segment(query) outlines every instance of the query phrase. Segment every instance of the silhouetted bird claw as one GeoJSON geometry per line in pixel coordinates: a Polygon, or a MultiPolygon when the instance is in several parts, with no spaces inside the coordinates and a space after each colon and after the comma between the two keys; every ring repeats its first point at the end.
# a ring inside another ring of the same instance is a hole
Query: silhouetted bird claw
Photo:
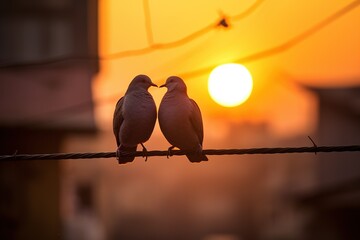
{"type": "Polygon", "coordinates": [[[146,159],[144,160],[147,161],[148,157],[148,152],[146,148],[143,144],[142,142],[141,145],[143,148],[142,153],[143,153],[142,157],[146,159]]]}
{"type": "Polygon", "coordinates": [[[116,151],[116,159],[119,160],[120,160],[121,152],[120,147],[118,147],[116,151]]]}
{"type": "Polygon", "coordinates": [[[173,156],[172,149],[176,148],[174,147],[176,146],[172,146],[168,148],[168,152],[167,157],[169,160],[169,157],[173,156]]]}

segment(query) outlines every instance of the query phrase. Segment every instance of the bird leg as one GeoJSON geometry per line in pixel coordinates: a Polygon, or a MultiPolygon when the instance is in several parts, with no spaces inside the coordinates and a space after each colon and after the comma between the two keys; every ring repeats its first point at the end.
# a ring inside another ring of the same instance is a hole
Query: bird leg
{"type": "Polygon", "coordinates": [[[119,160],[120,160],[121,153],[120,146],[121,145],[119,145],[116,151],[116,159],[119,160]]]}
{"type": "Polygon", "coordinates": [[[142,153],[143,151],[143,159],[145,156],[145,160],[146,162],[148,157],[147,152],[148,152],[146,148],[143,143],[140,143],[143,148],[142,153]]]}
{"type": "Polygon", "coordinates": [[[167,157],[169,160],[169,157],[173,156],[172,151],[173,148],[174,150],[175,146],[172,146],[168,148],[168,152],[167,157]]]}
{"type": "Polygon", "coordinates": [[[203,151],[202,146],[203,145],[199,144],[199,148],[196,150],[196,154],[201,155],[203,154],[203,151]]]}

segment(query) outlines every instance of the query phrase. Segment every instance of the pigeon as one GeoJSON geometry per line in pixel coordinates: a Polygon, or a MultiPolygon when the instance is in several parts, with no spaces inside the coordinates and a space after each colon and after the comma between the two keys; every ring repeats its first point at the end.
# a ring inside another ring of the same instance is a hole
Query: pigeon
{"type": "Polygon", "coordinates": [[[149,139],[153,131],[157,116],[156,106],[152,96],[148,91],[150,86],[158,86],[153,83],[149,77],[145,75],[137,75],[131,82],[124,96],[118,100],[114,113],[113,120],[113,130],[116,140],[118,148],[117,149],[117,158],[120,164],[134,161],[135,156],[121,156],[121,152],[126,152],[131,153],[136,151],[138,144],[142,144],[144,157],[147,151],[143,143],[149,139]]]}
{"type": "Polygon", "coordinates": [[[202,153],[203,133],[203,126],[201,113],[199,108],[195,101],[187,96],[187,88],[183,80],[180,77],[172,76],[167,79],[165,84],[159,87],[167,87],[167,91],[161,101],[158,115],[160,127],[161,130],[167,140],[172,146],[168,148],[169,155],[171,155],[171,150],[176,147],[182,150],[192,152],[186,155],[190,162],[197,162],[206,161],[209,159],[202,153]]]}

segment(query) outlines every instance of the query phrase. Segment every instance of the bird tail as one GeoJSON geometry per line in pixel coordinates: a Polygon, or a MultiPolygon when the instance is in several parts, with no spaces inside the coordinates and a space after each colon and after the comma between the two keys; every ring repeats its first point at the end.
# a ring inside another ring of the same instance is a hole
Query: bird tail
{"type": "Polygon", "coordinates": [[[206,155],[201,153],[199,154],[186,154],[186,155],[190,162],[195,162],[208,161],[208,159],[206,155]]]}
{"type": "Polygon", "coordinates": [[[121,156],[121,153],[129,153],[136,152],[137,146],[131,147],[124,146],[120,145],[117,150],[117,157],[119,164],[124,164],[130,162],[131,162],[136,158],[133,156],[121,156]]]}

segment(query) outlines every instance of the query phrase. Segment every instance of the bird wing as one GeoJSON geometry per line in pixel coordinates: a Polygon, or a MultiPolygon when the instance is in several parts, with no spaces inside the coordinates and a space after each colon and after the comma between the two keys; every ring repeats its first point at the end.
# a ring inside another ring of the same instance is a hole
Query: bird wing
{"type": "Polygon", "coordinates": [[[125,97],[121,97],[118,101],[115,108],[113,119],[113,131],[117,142],[117,146],[121,145],[120,144],[120,140],[119,135],[120,128],[123,121],[122,109],[124,98],[125,97]]]}
{"type": "Polygon", "coordinates": [[[193,99],[190,99],[190,101],[192,105],[192,110],[190,116],[190,121],[195,132],[199,140],[199,142],[202,146],[203,140],[203,126],[201,113],[200,109],[197,104],[193,99]]]}

